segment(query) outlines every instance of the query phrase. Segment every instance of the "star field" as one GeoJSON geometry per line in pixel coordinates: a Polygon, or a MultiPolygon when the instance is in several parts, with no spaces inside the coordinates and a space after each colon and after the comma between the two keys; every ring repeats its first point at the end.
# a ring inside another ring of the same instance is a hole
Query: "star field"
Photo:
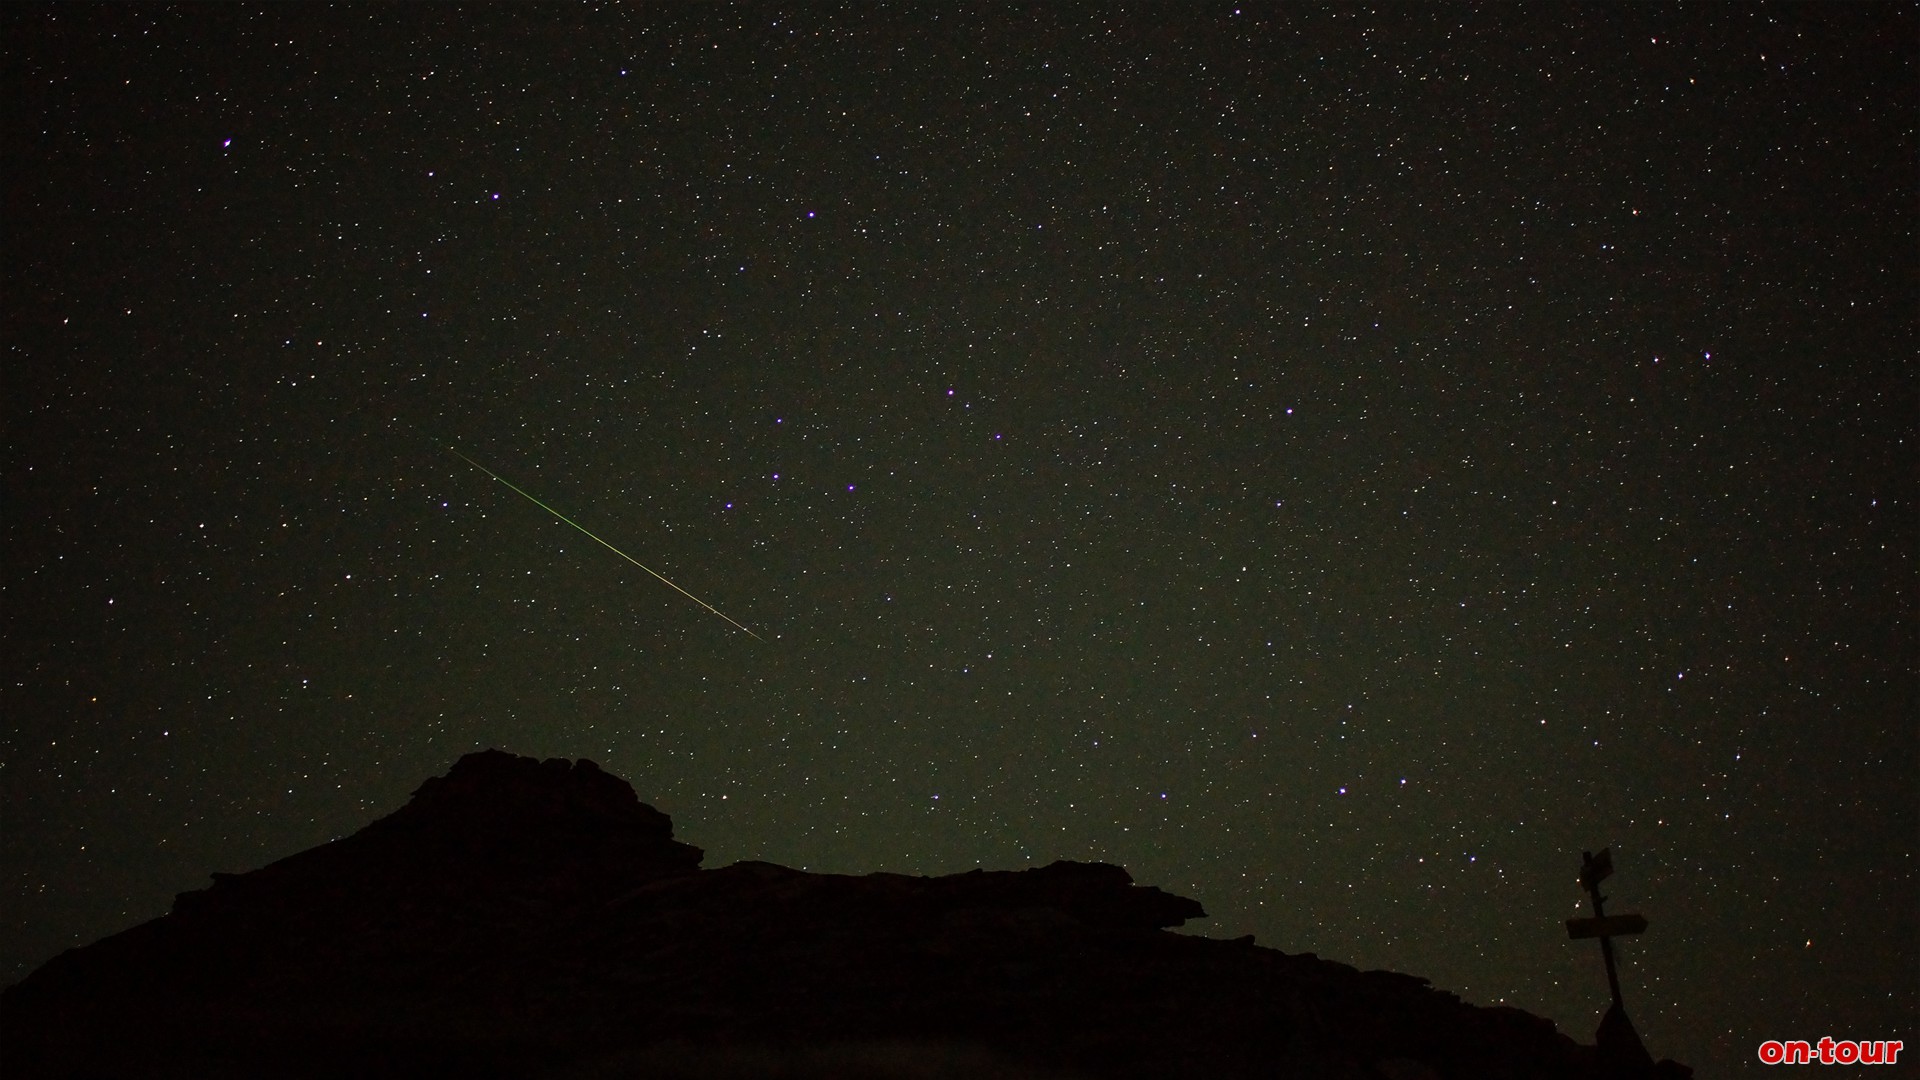
{"type": "Polygon", "coordinates": [[[0,980],[165,910],[173,894],[358,829],[470,749],[588,758],[629,781],[717,865],[751,857],[833,872],[934,872],[1099,858],[1208,907],[1194,931],[1418,974],[1477,1003],[1522,1006],[1588,1042],[1607,998],[1596,948],[1567,940],[1581,850],[1613,847],[1612,911],[1645,913],[1650,931],[1620,944],[1627,1006],[1649,1048],[1713,1074],[1751,1066],[1765,1038],[1913,1038],[1915,949],[1915,22],[1904,6],[1491,8],[765,6],[202,8],[17,6],[5,10],[5,550],[0,607],[0,980]],[[766,639],[750,638],[447,452],[453,446],[766,639]]]}

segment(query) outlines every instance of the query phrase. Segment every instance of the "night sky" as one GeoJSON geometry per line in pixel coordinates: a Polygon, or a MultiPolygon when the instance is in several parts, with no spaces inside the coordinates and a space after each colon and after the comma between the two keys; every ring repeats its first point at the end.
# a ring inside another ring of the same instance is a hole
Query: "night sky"
{"type": "Polygon", "coordinates": [[[1422,975],[1476,1003],[1525,1007],[1589,1041],[1607,996],[1597,947],[1567,940],[1581,850],[1612,846],[1611,911],[1644,913],[1650,931],[1621,945],[1628,1008],[1651,1049],[1716,1073],[1747,1068],[1764,1038],[1917,1038],[1916,529],[1916,18],[1913,6],[1307,7],[46,7],[5,7],[0,525],[0,980],[166,910],[175,893],[357,830],[472,749],[590,758],[629,781],[717,866],[749,857],[825,871],[939,873],[1098,858],[1208,907],[1192,931],[1422,975]],[[449,452],[491,469],[763,638],[745,634],[449,452]]]}

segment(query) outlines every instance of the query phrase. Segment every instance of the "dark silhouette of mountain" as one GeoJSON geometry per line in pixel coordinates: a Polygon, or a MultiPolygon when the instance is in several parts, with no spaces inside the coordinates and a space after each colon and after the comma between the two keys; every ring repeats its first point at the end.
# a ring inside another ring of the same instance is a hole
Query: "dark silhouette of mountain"
{"type": "MultiPolygon", "coordinates": [[[[1519,1009],[1472,1007],[1418,978],[1166,930],[1205,913],[1194,901],[1135,884],[1121,867],[1076,863],[935,877],[824,875],[755,862],[702,871],[700,850],[672,839],[671,821],[588,761],[537,761],[490,750],[462,758],[446,776],[428,780],[405,807],[351,836],[180,896],[168,915],[58,957],[0,995],[5,1074],[12,1077],[753,1077],[1318,1077],[1395,1080],[1600,1077],[1594,1052],[1519,1009]]],[[[1686,1068],[1664,1062],[1645,1076],[1686,1077],[1686,1068]]]]}

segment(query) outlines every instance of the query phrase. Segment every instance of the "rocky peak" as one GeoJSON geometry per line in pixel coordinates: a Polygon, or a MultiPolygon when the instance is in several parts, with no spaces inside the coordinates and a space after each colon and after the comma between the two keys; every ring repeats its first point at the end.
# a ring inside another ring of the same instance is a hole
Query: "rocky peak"
{"type": "Polygon", "coordinates": [[[179,895],[173,914],[196,918],[223,911],[245,912],[251,920],[273,917],[326,920],[352,917],[356,910],[431,903],[464,910],[528,901],[569,906],[600,903],[652,881],[696,871],[704,854],[699,848],[673,840],[671,817],[640,801],[630,785],[586,760],[536,759],[489,749],[462,757],[445,776],[427,779],[404,807],[344,839],[302,852],[246,874],[214,874],[212,888],[179,895]]]}
{"type": "Polygon", "coordinates": [[[428,778],[414,793],[410,803],[381,822],[388,828],[475,828],[507,826],[516,830],[538,829],[580,832],[615,832],[662,841],[672,840],[672,824],[669,816],[640,801],[630,784],[604,772],[592,760],[535,759],[491,749],[462,756],[445,776],[428,778]]]}

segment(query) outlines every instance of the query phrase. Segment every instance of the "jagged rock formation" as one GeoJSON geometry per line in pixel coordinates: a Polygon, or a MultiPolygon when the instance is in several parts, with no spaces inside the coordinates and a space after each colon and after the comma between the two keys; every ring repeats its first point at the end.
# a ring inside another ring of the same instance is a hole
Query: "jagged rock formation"
{"type": "MultiPolygon", "coordinates": [[[[820,875],[757,862],[701,871],[701,851],[672,839],[671,821],[590,762],[538,761],[487,750],[422,785],[407,806],[354,835],[179,897],[171,914],[55,959],[0,996],[0,1033],[9,1077],[475,1076],[480,1077],[1341,1077],[1398,1080],[1598,1077],[1593,1052],[1518,1009],[1472,1007],[1416,978],[1231,942],[1166,933],[1204,911],[1194,901],[1136,885],[1120,867],[1062,862],[1041,869],[932,877],[820,875]]],[[[1662,1062],[1658,1075],[1685,1077],[1685,1068],[1662,1062]]]]}

